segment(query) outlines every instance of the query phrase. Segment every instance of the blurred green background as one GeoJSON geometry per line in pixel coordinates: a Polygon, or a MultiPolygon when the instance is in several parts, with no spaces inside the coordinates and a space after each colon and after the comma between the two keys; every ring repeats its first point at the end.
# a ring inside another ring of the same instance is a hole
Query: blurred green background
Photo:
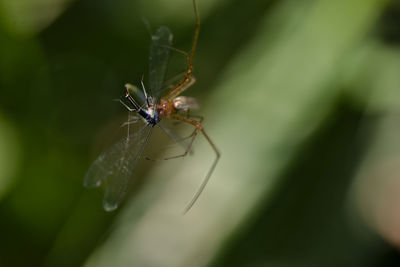
{"type": "MultiPolygon", "coordinates": [[[[124,204],[115,212],[107,213],[101,208],[102,189],[85,190],[82,185],[85,172],[98,154],[117,140],[125,132],[119,126],[127,117],[127,112],[121,104],[111,101],[124,95],[124,83],[138,84],[144,73],[146,81],[150,35],[143,20],[148,21],[153,31],[161,24],[168,25],[174,33],[174,47],[190,50],[195,25],[191,0],[19,0],[0,0],[0,266],[250,266],[302,266],[400,266],[400,108],[400,1],[396,0],[249,0],[198,0],[201,28],[195,63],[196,84],[184,94],[198,98],[202,108],[195,113],[205,115],[205,128],[222,153],[222,158],[204,193],[189,213],[182,215],[182,210],[193,195],[212,162],[214,154],[202,136],[195,141],[193,156],[160,163],[141,161],[133,178],[132,189],[124,204]]],[[[146,153],[171,155],[162,136],[155,134],[146,153]]],[[[184,57],[173,53],[167,77],[185,70],[184,57]]]]}

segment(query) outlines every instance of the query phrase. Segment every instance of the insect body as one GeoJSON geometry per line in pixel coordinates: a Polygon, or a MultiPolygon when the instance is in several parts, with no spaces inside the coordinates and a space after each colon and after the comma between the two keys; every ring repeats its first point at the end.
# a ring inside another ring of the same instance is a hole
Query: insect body
{"type": "Polygon", "coordinates": [[[182,154],[164,158],[164,160],[185,157],[191,149],[194,140],[200,131],[215,152],[216,156],[207,174],[195,195],[186,207],[185,212],[189,210],[201,194],[217,164],[220,157],[220,152],[205,131],[202,125],[203,118],[199,116],[190,116],[189,111],[198,107],[197,101],[193,97],[179,96],[183,92],[195,83],[195,79],[192,75],[193,69],[193,60],[197,44],[200,24],[195,1],[193,0],[195,19],[195,32],[190,56],[187,52],[172,47],[172,34],[168,27],[162,25],[152,36],[152,43],[150,48],[149,65],[149,93],[142,82],[143,93],[133,85],[127,84],[125,97],[129,104],[120,101],[129,111],[136,114],[135,119],[124,124],[128,125],[139,120],[144,121],[144,126],[136,132],[131,134],[128,126],[128,135],[99,156],[91,166],[85,176],[84,183],[85,187],[96,187],[105,183],[106,190],[102,205],[106,211],[111,211],[117,208],[126,193],[130,180],[134,174],[134,170],[148,142],[154,127],[158,127],[172,138],[176,139],[166,127],[161,124],[164,119],[179,121],[194,126],[188,145],[182,154]],[[183,54],[186,58],[187,69],[182,79],[170,86],[170,90],[162,96],[165,72],[171,49],[183,54]],[[139,104],[132,95],[140,99],[143,103],[139,104]]]}

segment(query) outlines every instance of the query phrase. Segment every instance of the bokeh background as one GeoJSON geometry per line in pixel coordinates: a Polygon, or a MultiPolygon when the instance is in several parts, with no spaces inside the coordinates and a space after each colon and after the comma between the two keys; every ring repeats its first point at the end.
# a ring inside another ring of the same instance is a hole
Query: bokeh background
{"type": "MultiPolygon", "coordinates": [[[[153,31],[161,24],[168,25],[174,33],[174,47],[190,50],[195,25],[191,0],[0,0],[0,266],[210,266],[283,267],[324,266],[400,266],[400,0],[249,0],[198,0],[201,25],[199,44],[195,59],[196,84],[184,94],[198,98],[202,108],[195,113],[205,115],[204,127],[222,152],[222,158],[198,203],[184,216],[182,211],[200,184],[214,157],[212,150],[201,136],[196,140],[192,155],[185,158],[163,162],[141,161],[133,177],[130,194],[117,212],[107,213],[101,207],[103,189],[85,189],[82,185],[85,173],[95,157],[125,133],[120,124],[128,118],[125,108],[112,100],[123,96],[125,82],[139,84],[142,75],[147,75],[150,38],[148,23],[153,31]]],[[[155,133],[145,154],[170,155],[166,138],[155,133]]],[[[181,55],[173,53],[167,77],[185,70],[185,61],[181,55]]]]}

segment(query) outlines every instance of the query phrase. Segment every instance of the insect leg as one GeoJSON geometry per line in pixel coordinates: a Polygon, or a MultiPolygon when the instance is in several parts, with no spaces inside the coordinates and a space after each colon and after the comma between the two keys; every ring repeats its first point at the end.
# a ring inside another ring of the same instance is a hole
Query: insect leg
{"type": "MultiPolygon", "coordinates": [[[[166,157],[165,158],[157,159],[149,157],[146,157],[147,160],[154,161],[161,161],[174,159],[178,158],[185,157],[190,153],[192,149],[192,145],[200,129],[196,128],[195,128],[193,132],[188,136],[183,138],[178,139],[177,137],[172,135],[167,129],[160,125],[156,125],[159,127],[172,139],[176,142],[180,143],[185,140],[191,138],[191,139],[189,143],[186,147],[184,152],[178,155],[166,157]]],[[[194,117],[199,118],[199,121],[197,121],[190,119],[191,121],[200,123],[201,124],[204,119],[202,116],[192,116],[192,118],[194,117]]],[[[178,120],[181,122],[183,121],[178,120]]]]}
{"type": "Polygon", "coordinates": [[[209,143],[216,155],[216,157],[213,162],[208,172],[196,193],[195,194],[184,210],[184,213],[188,212],[195,203],[203,191],[209,180],[219,160],[221,154],[220,153],[218,149],[214,143],[205,131],[203,127],[201,122],[194,120],[177,116],[176,116],[171,119],[173,119],[187,123],[192,125],[197,128],[196,129],[196,133],[193,138],[190,145],[192,144],[194,139],[199,131],[202,132],[203,135],[209,143]]]}

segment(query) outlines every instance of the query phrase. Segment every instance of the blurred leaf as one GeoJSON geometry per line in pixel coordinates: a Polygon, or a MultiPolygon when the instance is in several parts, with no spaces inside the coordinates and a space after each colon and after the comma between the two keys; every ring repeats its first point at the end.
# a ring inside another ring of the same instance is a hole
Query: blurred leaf
{"type": "Polygon", "coordinates": [[[16,132],[9,123],[5,120],[4,115],[0,113],[0,200],[9,192],[11,188],[16,182],[16,174],[17,168],[19,164],[20,152],[20,146],[16,132]]]}
{"type": "Polygon", "coordinates": [[[368,107],[366,112],[374,112],[396,110],[400,109],[400,77],[399,73],[400,67],[400,51],[394,47],[388,46],[382,43],[372,40],[368,40],[361,45],[349,58],[349,62],[344,68],[345,83],[344,86],[349,90],[354,100],[360,104],[368,107]]]}
{"type": "MultiPolygon", "coordinates": [[[[222,152],[222,158],[210,183],[199,201],[187,215],[182,216],[178,210],[190,197],[190,191],[194,192],[214,155],[205,140],[197,140],[194,158],[185,159],[185,163],[171,163],[167,166],[161,166],[153,173],[153,177],[174,176],[143,216],[134,221],[128,219],[137,207],[134,202],[128,204],[111,238],[89,260],[87,266],[109,266],[111,262],[117,265],[152,266],[204,266],[210,261],[223,242],[246,218],[260,201],[268,198],[283,170],[301,145],[320,124],[331,110],[340,94],[339,83],[335,78],[346,59],[346,53],[359,43],[376,19],[385,4],[379,0],[321,1],[281,1],[259,26],[257,34],[221,74],[221,80],[210,100],[206,116],[205,129],[222,152]]],[[[143,196],[151,194],[150,186],[142,192],[143,196]]]]}
{"type": "Polygon", "coordinates": [[[30,36],[35,34],[40,31],[54,21],[65,9],[68,3],[73,0],[0,0],[0,21],[10,34],[21,36],[30,36]]]}

